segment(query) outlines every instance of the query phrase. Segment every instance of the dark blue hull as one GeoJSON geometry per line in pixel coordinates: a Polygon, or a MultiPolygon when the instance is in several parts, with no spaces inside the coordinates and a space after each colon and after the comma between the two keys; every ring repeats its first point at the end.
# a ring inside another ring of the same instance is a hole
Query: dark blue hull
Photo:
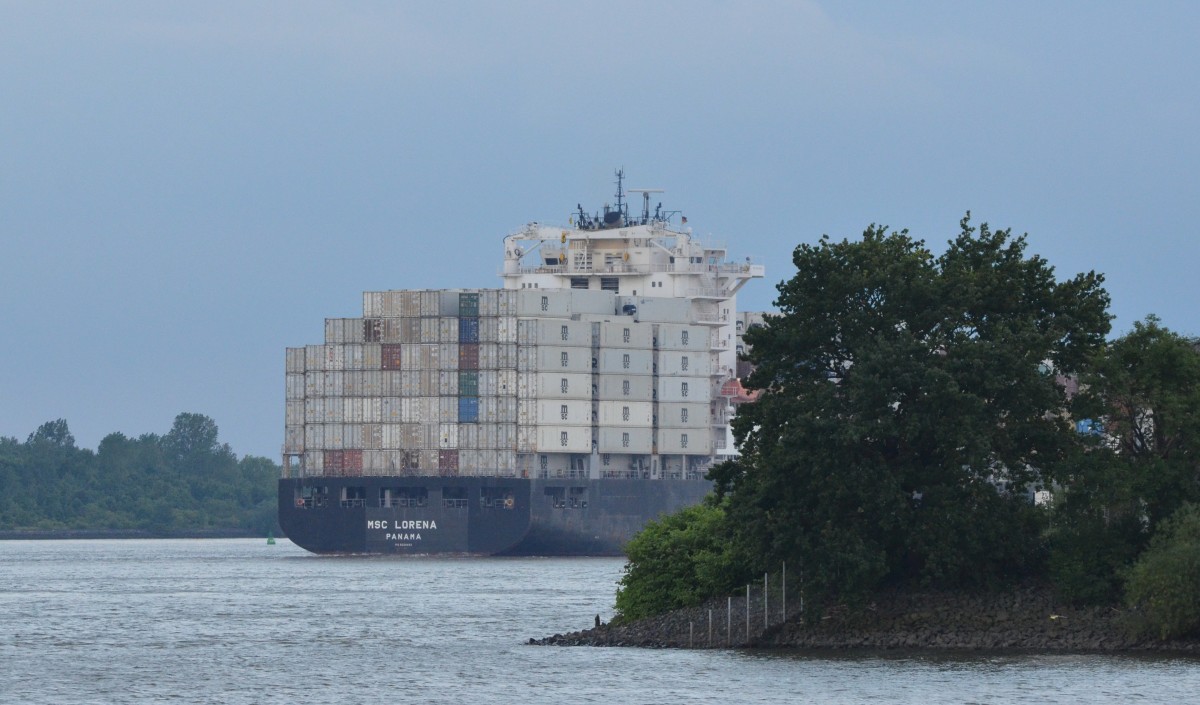
{"type": "Polygon", "coordinates": [[[700,502],[712,485],[704,480],[557,479],[553,480],[459,477],[369,477],[281,479],[279,485],[279,522],[288,538],[308,551],[322,553],[502,555],[622,555],[625,543],[650,520],[700,502]]]}

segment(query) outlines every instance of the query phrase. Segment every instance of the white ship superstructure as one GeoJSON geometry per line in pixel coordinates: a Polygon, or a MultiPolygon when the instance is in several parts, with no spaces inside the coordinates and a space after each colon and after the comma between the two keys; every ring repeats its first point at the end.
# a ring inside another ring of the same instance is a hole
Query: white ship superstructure
{"type": "MultiPolygon", "coordinates": [[[[325,344],[288,349],[285,476],[295,478],[372,476],[621,479],[700,479],[714,459],[728,452],[729,382],[736,374],[737,293],[748,280],[764,276],[761,264],[728,261],[725,247],[701,243],[684,224],[673,225],[674,214],[649,209],[651,190],[644,190],[641,217],[629,218],[619,180],[616,206],[592,217],[580,209],[562,228],[533,223],[504,238],[503,289],[474,289],[365,292],[362,317],[326,320],[325,344]]],[[[338,501],[386,507],[417,500],[399,483],[376,497],[339,496],[338,501]]],[[[580,498],[554,498],[568,505],[580,498]]],[[[313,500],[300,496],[301,507],[313,500]]]]}

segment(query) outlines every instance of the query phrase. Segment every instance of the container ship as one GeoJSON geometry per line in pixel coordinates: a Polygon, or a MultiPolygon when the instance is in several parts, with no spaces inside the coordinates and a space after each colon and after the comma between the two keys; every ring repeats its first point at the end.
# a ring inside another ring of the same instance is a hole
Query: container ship
{"type": "Polygon", "coordinates": [[[590,214],[578,206],[565,227],[531,223],[503,239],[502,288],[364,292],[362,317],[326,319],[324,343],[286,349],[286,404],[283,473],[279,486],[279,524],[291,541],[315,553],[505,555],[620,555],[626,542],[651,519],[699,502],[709,490],[708,467],[733,450],[727,426],[741,388],[736,377],[738,342],[745,319],[736,312],[736,294],[751,279],[763,277],[762,265],[728,260],[726,248],[694,238],[681,213],[649,207],[654,189],[629,189],[642,195],[642,212],[631,217],[621,171],[617,172],[616,204],[590,214]]]}

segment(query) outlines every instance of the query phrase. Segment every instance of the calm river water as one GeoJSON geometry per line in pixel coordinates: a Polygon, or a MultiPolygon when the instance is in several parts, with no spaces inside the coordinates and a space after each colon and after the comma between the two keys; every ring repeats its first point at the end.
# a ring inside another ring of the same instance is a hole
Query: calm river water
{"type": "Polygon", "coordinates": [[[312,556],[284,541],[268,547],[263,540],[0,541],[0,702],[9,703],[435,703],[830,703],[1185,703],[1200,700],[1200,661],[1184,658],[1063,655],[860,654],[834,657],[799,654],[526,646],[526,639],[589,626],[597,613],[608,619],[621,559],[450,559],[333,558],[312,556]]]}

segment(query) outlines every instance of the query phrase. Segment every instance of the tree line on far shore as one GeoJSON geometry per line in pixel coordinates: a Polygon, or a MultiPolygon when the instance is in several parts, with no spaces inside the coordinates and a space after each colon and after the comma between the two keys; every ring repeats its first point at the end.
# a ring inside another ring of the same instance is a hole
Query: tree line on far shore
{"type": "Polygon", "coordinates": [[[104,437],[95,451],[77,447],[64,419],[44,423],[24,441],[0,436],[0,532],[128,532],[154,536],[235,534],[264,536],[276,529],[278,465],[269,459],[247,455],[239,459],[229,446],[218,441],[218,427],[212,419],[201,414],[180,413],[167,435],[145,434],[133,439],[117,432],[104,437]]]}
{"type": "Polygon", "coordinates": [[[823,239],[794,249],[795,276],[779,285],[778,313],[745,334],[755,368],[745,385],[762,396],[740,408],[733,424],[741,455],[711,470],[715,491],[707,503],[653,523],[632,541],[616,604],[622,617],[636,618],[720,596],[786,562],[789,578],[802,579],[810,611],[840,603],[862,603],[880,589],[994,590],[1032,579],[1050,585],[1063,601],[1126,606],[1143,632],[1163,637],[1200,633],[1200,348],[1196,339],[1176,334],[1151,315],[1122,337],[1108,341],[1111,318],[1102,275],[1092,272],[1059,281],[1048,261],[1026,253],[1026,237],[971,224],[968,215],[940,257],[906,232],[871,225],[859,241],[823,239]]]}

